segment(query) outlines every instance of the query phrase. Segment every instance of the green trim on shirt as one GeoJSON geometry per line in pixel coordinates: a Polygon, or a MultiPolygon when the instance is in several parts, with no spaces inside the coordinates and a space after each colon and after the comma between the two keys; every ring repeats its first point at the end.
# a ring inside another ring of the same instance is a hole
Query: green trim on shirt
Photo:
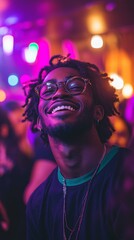
{"type": "MultiPolygon", "coordinates": [[[[94,170],[91,171],[84,175],[77,178],[69,179],[65,179],[62,175],[59,168],[58,169],[58,179],[61,184],[63,184],[64,179],[66,182],[66,186],[74,186],[82,184],[89,181],[91,178],[94,171],[94,170]]],[[[119,149],[119,147],[117,146],[113,146],[110,150],[105,156],[102,161],[97,173],[98,174],[110,161],[117,153],[119,149]]]]}

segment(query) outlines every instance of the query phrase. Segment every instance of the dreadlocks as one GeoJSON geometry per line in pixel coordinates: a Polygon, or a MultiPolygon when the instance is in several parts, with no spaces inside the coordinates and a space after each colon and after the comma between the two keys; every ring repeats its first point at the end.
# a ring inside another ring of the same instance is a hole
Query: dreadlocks
{"type": "MultiPolygon", "coordinates": [[[[67,67],[76,69],[79,73],[81,77],[85,78],[90,79],[92,87],[93,95],[95,103],[95,104],[102,105],[104,109],[104,118],[98,123],[96,123],[96,126],[101,142],[105,143],[109,138],[114,130],[109,120],[109,117],[113,115],[119,114],[119,113],[115,106],[115,103],[119,101],[118,97],[115,92],[115,89],[111,86],[109,82],[113,80],[109,77],[108,77],[107,73],[101,73],[97,66],[93,64],[87,62],[83,62],[78,60],[71,59],[69,55],[66,56],[68,57],[64,57],[60,55],[55,55],[50,59],[49,64],[48,66],[43,67],[39,73],[38,79],[34,80],[33,82],[31,81],[29,85],[29,91],[27,95],[26,100],[24,107],[26,108],[24,114],[24,121],[28,119],[31,123],[31,127],[33,131],[37,131],[37,127],[38,111],[39,97],[36,93],[35,91],[35,87],[42,83],[46,75],[53,70],[57,68],[63,67],[67,67]]],[[[41,130],[41,136],[44,140],[46,143],[47,139],[47,134],[45,130],[41,130]]]]}

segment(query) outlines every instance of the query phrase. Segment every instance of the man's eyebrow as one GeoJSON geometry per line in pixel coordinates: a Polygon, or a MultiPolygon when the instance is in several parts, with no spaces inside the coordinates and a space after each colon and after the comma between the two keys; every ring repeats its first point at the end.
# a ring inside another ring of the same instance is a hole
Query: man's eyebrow
{"type": "MultiPolygon", "coordinates": [[[[50,81],[55,82],[58,80],[55,78],[51,78],[47,80],[44,79],[43,83],[44,82],[50,82],[48,81],[52,82],[50,81]]],[[[67,76],[62,80],[64,81],[68,80],[68,79],[73,77],[77,75],[74,74],[73,76],[72,74],[67,76]]]]}
{"type": "Polygon", "coordinates": [[[67,79],[71,78],[77,75],[75,74],[71,75],[70,75],[65,78],[67,79]]]}

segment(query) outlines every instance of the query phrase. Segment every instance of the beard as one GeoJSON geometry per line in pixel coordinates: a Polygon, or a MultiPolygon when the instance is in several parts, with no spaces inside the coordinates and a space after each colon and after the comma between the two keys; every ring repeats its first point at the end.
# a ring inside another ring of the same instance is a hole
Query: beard
{"type": "Polygon", "coordinates": [[[89,107],[85,107],[84,110],[77,120],[77,121],[70,123],[65,123],[52,127],[54,126],[45,126],[45,129],[48,135],[52,137],[65,143],[72,143],[77,141],[81,138],[82,140],[82,136],[89,131],[92,127],[94,123],[93,112],[94,108],[93,107],[93,105],[89,111],[89,107]]]}

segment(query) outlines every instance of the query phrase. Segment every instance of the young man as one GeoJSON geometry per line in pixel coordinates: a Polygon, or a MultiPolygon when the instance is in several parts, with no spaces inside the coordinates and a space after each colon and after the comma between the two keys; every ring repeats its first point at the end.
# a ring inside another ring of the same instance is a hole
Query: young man
{"type": "Polygon", "coordinates": [[[37,128],[41,131],[41,135],[45,141],[49,141],[54,156],[58,166],[43,184],[38,187],[32,195],[27,206],[27,239],[30,240],[73,240],[117,240],[127,240],[134,239],[133,231],[132,214],[133,209],[130,210],[129,205],[132,199],[132,183],[128,188],[127,183],[129,171],[125,172],[125,161],[128,151],[114,146],[110,149],[105,144],[108,138],[112,135],[113,129],[108,117],[119,113],[114,105],[118,100],[115,90],[108,82],[112,80],[106,74],[102,74],[96,66],[92,64],[79,61],[58,55],[50,58],[50,65],[43,68],[40,73],[38,81],[30,86],[31,87],[26,102],[25,119],[31,120],[33,129],[37,128]]]}

